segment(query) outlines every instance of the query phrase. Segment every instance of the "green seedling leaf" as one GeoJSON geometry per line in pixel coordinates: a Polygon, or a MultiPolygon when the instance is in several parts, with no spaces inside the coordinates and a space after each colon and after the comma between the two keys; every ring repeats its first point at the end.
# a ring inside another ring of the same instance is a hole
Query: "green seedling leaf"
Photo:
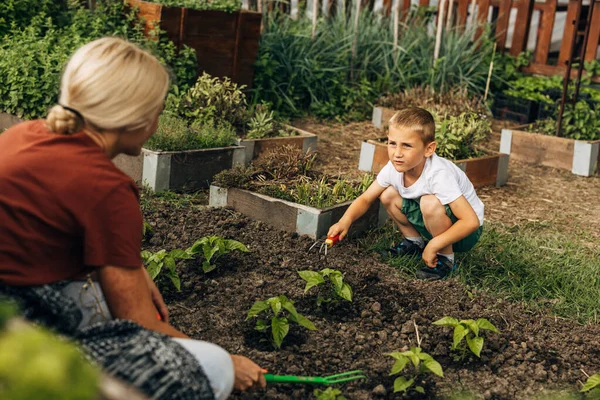
{"type": "Polygon", "coordinates": [[[151,261],[147,267],[148,274],[149,274],[152,279],[153,280],[157,279],[156,278],[160,273],[162,269],[163,265],[163,263],[158,263],[154,261],[151,261]]]}
{"type": "Polygon", "coordinates": [[[238,241],[229,239],[230,240],[225,240],[226,250],[231,251],[238,250],[244,252],[249,252],[249,250],[245,245],[238,241]]]}
{"type": "Polygon", "coordinates": [[[433,373],[438,376],[443,377],[443,371],[441,365],[431,357],[423,362],[423,366],[427,369],[433,373]]]}
{"type": "Polygon", "coordinates": [[[413,389],[417,392],[421,394],[425,394],[425,392],[424,388],[420,386],[417,386],[413,389]]]}
{"type": "Polygon", "coordinates": [[[346,283],[344,283],[341,290],[339,292],[340,297],[348,301],[352,301],[352,290],[350,286],[346,283]]]}
{"type": "Polygon", "coordinates": [[[600,384],[600,375],[598,374],[592,374],[587,380],[583,386],[581,390],[581,392],[586,392],[591,390],[599,386],[600,384]]]}
{"type": "Polygon", "coordinates": [[[181,283],[180,278],[174,269],[169,269],[168,273],[167,274],[168,277],[171,281],[178,291],[181,291],[181,283]]]}
{"type": "Polygon", "coordinates": [[[255,329],[259,331],[265,331],[267,328],[268,330],[268,326],[265,321],[266,320],[261,319],[258,319],[256,322],[255,329]]]}
{"type": "Polygon", "coordinates": [[[480,357],[480,354],[482,350],[484,341],[483,337],[475,337],[471,338],[470,336],[467,336],[466,340],[469,347],[472,352],[478,357],[480,357]]]}
{"type": "Polygon", "coordinates": [[[479,327],[475,320],[470,319],[468,320],[461,320],[460,323],[467,327],[477,336],[479,335],[479,327]]]}
{"type": "Polygon", "coordinates": [[[398,358],[394,364],[391,371],[389,375],[393,375],[397,374],[403,370],[408,363],[408,361],[409,361],[407,357],[401,356],[401,358],[398,358]]]}
{"type": "Polygon", "coordinates": [[[304,290],[305,293],[313,287],[325,283],[325,281],[321,275],[320,273],[313,271],[305,270],[307,271],[298,271],[299,276],[304,280],[307,282],[307,283],[304,290]]]}
{"type": "Polygon", "coordinates": [[[279,298],[272,298],[266,301],[269,303],[269,304],[274,315],[277,316],[281,310],[282,306],[282,300],[279,298]]]}
{"type": "Polygon", "coordinates": [[[457,319],[452,317],[445,317],[432,323],[435,325],[442,326],[447,326],[456,327],[459,323],[457,319]]]}
{"type": "Polygon", "coordinates": [[[332,283],[338,293],[341,289],[343,284],[343,276],[340,271],[335,271],[329,275],[329,278],[332,283]]]}
{"type": "Polygon", "coordinates": [[[249,311],[246,320],[250,319],[252,317],[256,316],[261,312],[266,310],[269,309],[270,305],[265,301],[256,301],[249,311]]]}
{"type": "Polygon", "coordinates": [[[462,325],[458,323],[455,327],[453,335],[453,342],[452,349],[456,349],[465,336],[469,333],[469,330],[462,325]]]}
{"type": "Polygon", "coordinates": [[[175,249],[171,251],[170,251],[168,255],[168,257],[169,257],[175,260],[180,259],[192,259],[194,255],[189,254],[186,250],[180,249],[175,249]]]}
{"type": "Polygon", "coordinates": [[[406,356],[399,352],[391,352],[393,353],[389,353],[388,356],[392,357],[397,360],[399,360],[405,358],[406,356]]]}
{"type": "Polygon", "coordinates": [[[305,317],[299,314],[297,314],[296,317],[296,322],[302,326],[308,329],[313,331],[317,330],[317,329],[313,323],[305,317]]]}
{"type": "Polygon", "coordinates": [[[401,392],[406,392],[409,387],[414,383],[414,379],[410,379],[408,380],[404,377],[400,377],[396,378],[394,382],[394,393],[401,392]]]}
{"type": "Polygon", "coordinates": [[[487,319],[481,318],[477,320],[477,324],[481,330],[488,330],[492,331],[496,333],[499,333],[498,329],[489,321],[487,319]]]}
{"type": "Polygon", "coordinates": [[[215,264],[211,264],[209,261],[205,260],[202,263],[202,269],[204,273],[208,273],[216,269],[216,265],[215,264]]]}
{"type": "Polygon", "coordinates": [[[272,333],[275,344],[277,348],[280,348],[284,338],[288,334],[289,330],[289,324],[287,318],[283,317],[273,317],[272,322],[271,320],[272,333]]]}

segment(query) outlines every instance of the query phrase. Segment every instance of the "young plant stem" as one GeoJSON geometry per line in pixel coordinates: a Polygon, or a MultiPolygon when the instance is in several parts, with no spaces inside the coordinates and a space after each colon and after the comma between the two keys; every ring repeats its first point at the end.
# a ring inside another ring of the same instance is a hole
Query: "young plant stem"
{"type": "Polygon", "coordinates": [[[417,339],[417,347],[420,347],[421,343],[421,340],[419,334],[418,327],[415,321],[413,319],[413,322],[417,339]]]}
{"type": "Polygon", "coordinates": [[[497,43],[495,43],[494,46],[491,60],[487,79],[486,84],[485,93],[483,99],[484,103],[487,99],[487,95],[488,97],[490,83],[493,70],[495,56],[497,43]]]}

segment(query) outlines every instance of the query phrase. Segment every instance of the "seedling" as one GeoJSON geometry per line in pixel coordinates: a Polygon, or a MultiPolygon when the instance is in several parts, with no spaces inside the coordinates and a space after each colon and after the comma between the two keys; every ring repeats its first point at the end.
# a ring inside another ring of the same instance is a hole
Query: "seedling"
{"type": "Polygon", "coordinates": [[[588,392],[593,390],[596,393],[600,392],[600,375],[598,374],[594,374],[590,376],[589,376],[585,383],[580,391],[583,392],[588,392]]]}
{"type": "Polygon", "coordinates": [[[205,273],[208,273],[216,268],[216,261],[219,257],[232,251],[237,250],[244,252],[249,252],[248,248],[239,241],[227,239],[217,236],[208,236],[200,239],[193,244],[190,248],[186,250],[190,255],[194,255],[202,253],[204,257],[204,260],[202,264],[202,268],[205,273]]]}
{"type": "Polygon", "coordinates": [[[344,282],[343,274],[340,271],[328,268],[326,268],[320,271],[309,271],[311,270],[297,271],[300,277],[307,282],[304,291],[305,293],[314,287],[322,287],[326,285],[326,277],[329,281],[329,290],[321,290],[317,300],[317,306],[324,304],[335,306],[339,303],[340,299],[351,302],[352,300],[352,289],[349,284],[344,282]]]}
{"type": "Polygon", "coordinates": [[[297,312],[294,306],[294,302],[290,300],[284,295],[279,296],[270,298],[264,301],[256,301],[249,311],[246,320],[260,315],[256,322],[255,329],[261,332],[267,332],[271,327],[271,343],[279,350],[283,341],[289,331],[289,323],[294,322],[310,330],[317,330],[312,322],[302,315],[297,312]]]}
{"type": "Polygon", "coordinates": [[[430,355],[422,351],[420,347],[421,342],[416,323],[415,328],[417,339],[417,347],[411,347],[409,351],[395,352],[387,354],[396,360],[389,375],[396,375],[403,371],[407,365],[412,364],[413,368],[412,374],[397,377],[394,382],[394,393],[400,392],[405,393],[411,389],[424,395],[425,391],[421,385],[413,386],[418,377],[428,373],[432,373],[443,378],[443,371],[441,365],[430,355]]]}
{"type": "Polygon", "coordinates": [[[454,327],[452,350],[459,350],[458,360],[463,359],[466,355],[468,349],[479,358],[483,347],[484,342],[484,338],[479,335],[481,331],[488,330],[496,333],[500,333],[497,329],[489,320],[482,318],[475,320],[471,319],[458,321],[456,318],[450,317],[445,317],[437,321],[433,322],[433,325],[454,327]],[[466,340],[466,344],[462,343],[464,338],[466,340]]]}
{"type": "Polygon", "coordinates": [[[332,388],[331,387],[324,390],[316,389],[313,391],[313,395],[315,396],[317,400],[346,400],[346,397],[342,396],[342,392],[338,389],[332,388]]]}
{"type": "Polygon", "coordinates": [[[181,284],[180,279],[175,269],[177,259],[178,260],[195,258],[185,250],[179,249],[175,249],[168,252],[164,249],[154,253],[145,250],[140,253],[144,264],[150,276],[154,281],[166,265],[167,269],[167,276],[179,292],[181,289],[181,284]]]}

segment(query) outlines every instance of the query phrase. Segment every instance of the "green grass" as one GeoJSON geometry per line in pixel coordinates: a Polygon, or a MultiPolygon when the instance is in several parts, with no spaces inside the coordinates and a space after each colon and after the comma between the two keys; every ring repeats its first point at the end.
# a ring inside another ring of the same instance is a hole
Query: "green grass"
{"type": "MultiPolygon", "coordinates": [[[[512,301],[523,301],[533,308],[547,307],[558,316],[575,319],[583,323],[590,322],[597,322],[597,309],[600,302],[600,248],[591,248],[574,239],[560,234],[549,224],[527,224],[517,227],[506,227],[500,224],[485,223],[482,237],[476,247],[467,253],[458,253],[457,258],[459,265],[459,279],[466,285],[495,294],[512,301]]],[[[381,230],[370,239],[362,243],[372,250],[381,250],[389,247],[394,239],[398,240],[400,236],[391,226],[381,230]]],[[[405,273],[414,276],[414,272],[424,265],[419,258],[403,257],[389,260],[390,264],[405,273]]]]}

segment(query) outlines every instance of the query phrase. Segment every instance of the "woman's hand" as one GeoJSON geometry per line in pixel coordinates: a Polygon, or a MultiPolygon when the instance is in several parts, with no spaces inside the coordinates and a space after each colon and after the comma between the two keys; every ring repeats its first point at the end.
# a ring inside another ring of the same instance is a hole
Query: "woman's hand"
{"type": "Polygon", "coordinates": [[[253,388],[266,388],[266,381],[264,377],[265,370],[249,359],[243,356],[237,355],[231,355],[235,373],[235,377],[234,388],[237,390],[244,391],[253,388]]]}
{"type": "Polygon", "coordinates": [[[156,308],[163,322],[168,323],[169,321],[169,314],[168,310],[161,293],[145,268],[143,268],[145,272],[146,278],[149,288],[153,304],[156,308]]]}

